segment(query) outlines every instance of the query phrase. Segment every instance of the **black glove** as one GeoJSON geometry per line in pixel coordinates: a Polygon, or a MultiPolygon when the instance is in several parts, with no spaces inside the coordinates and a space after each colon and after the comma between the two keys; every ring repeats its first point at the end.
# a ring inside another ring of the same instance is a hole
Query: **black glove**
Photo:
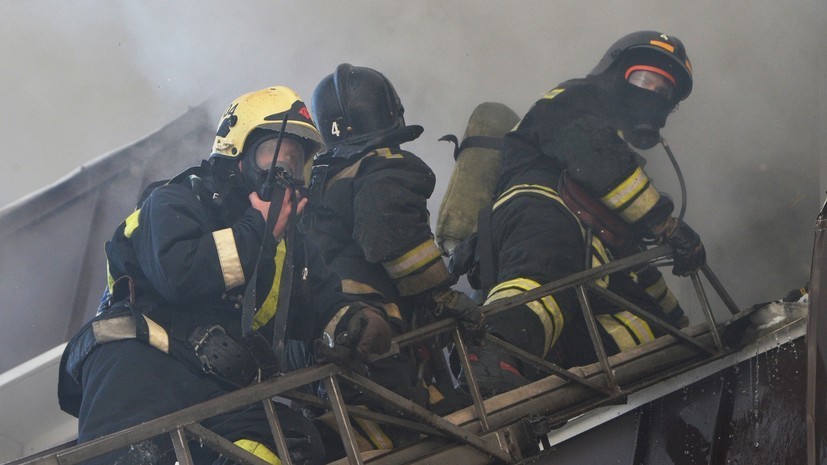
{"type": "Polygon", "coordinates": [[[336,335],[336,344],[354,349],[356,358],[362,361],[366,361],[370,355],[380,355],[391,349],[392,331],[383,314],[376,308],[365,306],[354,314],[349,320],[345,331],[336,335]]]}
{"type": "Polygon", "coordinates": [[[809,282],[807,285],[801,288],[790,291],[785,297],[781,299],[783,303],[784,302],[798,302],[803,296],[808,294],[809,282]]]}
{"type": "Polygon", "coordinates": [[[385,318],[380,311],[373,307],[365,306],[355,311],[348,319],[346,325],[342,322],[337,328],[334,337],[335,343],[332,348],[320,341],[316,345],[317,356],[321,361],[332,362],[352,368],[359,368],[357,362],[365,363],[370,356],[383,354],[391,348],[392,331],[385,318]]]}
{"type": "Polygon", "coordinates": [[[696,271],[706,263],[705,249],[698,234],[686,223],[674,217],[670,217],[663,224],[658,227],[658,233],[662,240],[672,246],[674,250],[674,264],[672,273],[677,276],[687,276],[696,271]]]}
{"type": "Polygon", "coordinates": [[[434,291],[432,297],[435,304],[433,308],[433,312],[436,317],[441,317],[445,316],[457,318],[465,333],[473,344],[480,345],[484,344],[486,331],[485,327],[484,316],[476,302],[465,294],[451,289],[443,289],[445,290],[434,291]]]}

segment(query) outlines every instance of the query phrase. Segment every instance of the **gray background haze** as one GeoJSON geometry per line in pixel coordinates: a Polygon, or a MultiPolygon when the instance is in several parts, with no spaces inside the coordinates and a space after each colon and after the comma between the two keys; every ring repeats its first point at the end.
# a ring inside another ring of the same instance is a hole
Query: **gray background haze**
{"type": "MultiPolygon", "coordinates": [[[[405,146],[433,166],[439,183],[430,204],[434,218],[453,166],[452,147],[436,140],[447,132],[461,135],[471,112],[480,101],[499,101],[522,115],[536,99],[559,82],[588,73],[613,41],[633,30],[656,29],[679,37],[686,45],[695,70],[694,92],[669,119],[664,133],[681,164],[689,191],[688,221],[704,237],[711,265],[741,306],[777,298],[807,280],[815,219],[827,186],[827,77],[827,4],[824,0],[568,1],[296,1],[110,1],[0,0],[0,98],[5,108],[0,114],[0,208],[53,183],[82,164],[133,142],[169,122],[192,106],[209,100],[216,116],[239,94],[277,83],[295,88],[308,103],[315,84],[342,62],[375,68],[389,76],[403,100],[408,123],[426,127],[422,138],[405,146]]],[[[681,199],[676,177],[662,149],[647,151],[647,170],[659,189],[681,199]]],[[[211,139],[184,155],[195,160],[208,156],[211,139]]],[[[0,306],[0,312],[21,311],[0,306]]]]}

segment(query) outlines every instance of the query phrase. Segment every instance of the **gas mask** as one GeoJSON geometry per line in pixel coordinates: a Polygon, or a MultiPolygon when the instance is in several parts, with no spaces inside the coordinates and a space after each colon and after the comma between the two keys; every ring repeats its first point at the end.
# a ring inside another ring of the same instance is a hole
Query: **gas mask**
{"type": "Polygon", "coordinates": [[[288,136],[282,138],[277,159],[273,168],[273,160],[279,136],[275,133],[257,141],[251,146],[245,149],[245,154],[242,158],[241,167],[243,182],[249,192],[257,192],[262,200],[269,200],[271,193],[266,191],[266,183],[272,167],[274,179],[270,181],[273,186],[279,186],[283,188],[300,186],[304,185],[304,172],[305,150],[304,146],[298,139],[288,136]]]}
{"type": "Polygon", "coordinates": [[[626,73],[626,79],[620,92],[620,106],[623,122],[621,129],[625,140],[636,148],[647,150],[653,147],[660,141],[659,129],[665,125],[666,119],[673,109],[674,104],[671,98],[674,87],[673,81],[669,75],[654,68],[643,66],[635,66],[629,68],[626,73]]]}

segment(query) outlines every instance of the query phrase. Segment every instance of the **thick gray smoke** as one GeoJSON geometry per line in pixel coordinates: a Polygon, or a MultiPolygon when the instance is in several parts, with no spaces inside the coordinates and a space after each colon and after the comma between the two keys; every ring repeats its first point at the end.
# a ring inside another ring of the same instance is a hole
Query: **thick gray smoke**
{"type": "MultiPolygon", "coordinates": [[[[423,157],[437,171],[438,187],[430,205],[434,217],[452,169],[451,146],[436,140],[446,132],[461,135],[468,117],[478,102],[502,101],[522,115],[541,94],[563,80],[586,75],[614,40],[636,29],[657,29],[682,38],[693,61],[696,81],[692,95],[670,119],[664,132],[681,164],[689,190],[687,219],[706,239],[711,264],[742,306],[775,298],[807,281],[814,222],[827,182],[825,120],[827,101],[824,51],[827,47],[827,5],[821,0],[774,2],[701,0],[690,2],[644,0],[616,1],[439,1],[381,2],[364,0],[343,2],[255,1],[74,1],[0,2],[0,54],[4,59],[0,90],[5,107],[0,128],[3,145],[0,175],[0,207],[59,179],[81,164],[130,143],[164,125],[188,107],[210,99],[217,115],[237,94],[278,83],[294,87],[308,102],[316,83],[343,61],[383,71],[394,83],[406,107],[408,123],[424,125],[425,135],[406,147],[423,157]]],[[[648,170],[658,186],[680,202],[677,180],[665,154],[657,148],[646,153],[648,170]]],[[[195,157],[207,156],[208,142],[192,149],[195,157]]]]}

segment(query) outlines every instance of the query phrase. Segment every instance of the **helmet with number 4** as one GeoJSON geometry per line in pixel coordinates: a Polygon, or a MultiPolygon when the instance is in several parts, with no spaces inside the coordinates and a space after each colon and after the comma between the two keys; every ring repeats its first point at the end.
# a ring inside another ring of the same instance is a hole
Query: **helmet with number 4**
{"type": "Polygon", "coordinates": [[[311,103],[311,110],[328,150],[327,155],[348,158],[365,153],[370,149],[386,143],[395,145],[415,139],[423,132],[421,126],[406,126],[403,115],[404,110],[399,97],[390,81],[381,73],[371,68],[357,67],[344,63],[338,66],[335,72],[325,77],[315,89],[311,103]]]}

